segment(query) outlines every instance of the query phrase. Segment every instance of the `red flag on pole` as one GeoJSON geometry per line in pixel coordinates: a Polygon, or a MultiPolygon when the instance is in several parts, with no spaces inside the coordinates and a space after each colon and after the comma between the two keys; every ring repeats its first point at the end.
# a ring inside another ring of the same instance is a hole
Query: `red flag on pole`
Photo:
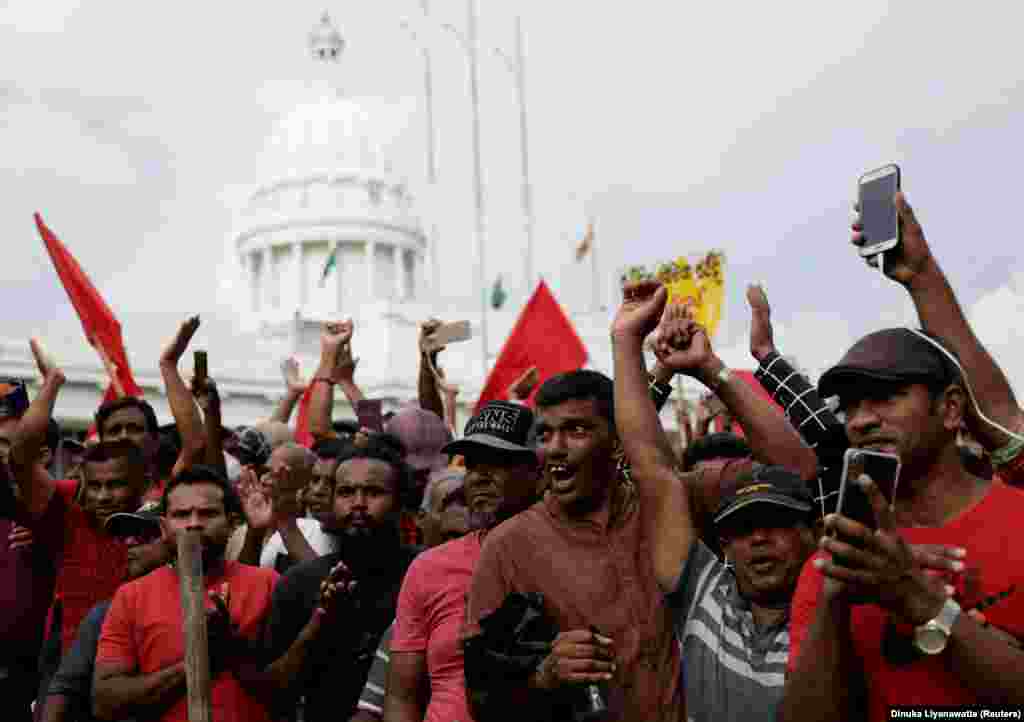
{"type": "Polygon", "coordinates": [[[538,372],[538,387],[551,376],[581,368],[586,363],[588,356],[587,351],[570,321],[544,281],[542,280],[521,313],[502,349],[479,398],[474,413],[489,401],[504,398],[505,391],[521,375],[531,367],[536,367],[538,372]]]}
{"type": "Polygon", "coordinates": [[[44,223],[37,212],[34,217],[40,234],[60,279],[80,319],[87,339],[100,356],[111,378],[111,384],[104,397],[104,401],[123,395],[139,396],[143,393],[134,380],[123,343],[120,324],[81,267],[63,244],[44,223]]]}

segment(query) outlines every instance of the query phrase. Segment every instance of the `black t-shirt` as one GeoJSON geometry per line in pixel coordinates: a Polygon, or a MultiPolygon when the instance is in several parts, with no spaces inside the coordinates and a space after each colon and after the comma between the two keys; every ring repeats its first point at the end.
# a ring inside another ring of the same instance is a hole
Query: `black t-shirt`
{"type": "Polygon", "coordinates": [[[380,639],[395,618],[398,596],[403,578],[418,549],[399,545],[379,548],[371,561],[347,559],[344,542],[341,551],[295,566],[275,586],[266,634],[268,661],[276,660],[286,652],[308,622],[318,603],[321,584],[338,561],[345,561],[358,585],[353,593],[354,603],[344,625],[324,633],[315,645],[297,683],[291,686],[295,697],[284,702],[278,713],[293,718],[296,698],[305,696],[305,722],[335,722],[340,719],[348,719],[354,712],[380,639]]]}

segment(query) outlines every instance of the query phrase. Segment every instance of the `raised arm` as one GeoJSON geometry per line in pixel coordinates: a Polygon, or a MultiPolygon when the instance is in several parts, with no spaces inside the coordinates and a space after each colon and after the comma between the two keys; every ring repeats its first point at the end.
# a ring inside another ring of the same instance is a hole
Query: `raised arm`
{"type": "Polygon", "coordinates": [[[755,378],[783,410],[790,423],[809,447],[814,450],[818,458],[820,480],[825,490],[836,490],[844,453],[849,445],[844,426],[818,393],[815,386],[783,357],[776,347],[771,319],[771,310],[766,293],[761,285],[749,285],[746,297],[751,308],[750,352],[758,363],[755,378]]]}
{"type": "Polygon", "coordinates": [[[201,457],[205,443],[205,438],[202,421],[196,404],[178,369],[178,364],[200,324],[199,316],[194,316],[183,322],[175,336],[168,344],[160,356],[159,367],[164,383],[169,405],[182,440],[182,449],[172,471],[172,477],[197,462],[201,457]]]}
{"type": "Polygon", "coordinates": [[[427,349],[425,345],[426,338],[438,328],[442,322],[437,319],[430,319],[421,325],[419,340],[419,347],[420,359],[418,381],[418,398],[420,407],[434,412],[441,418],[445,418],[445,409],[435,374],[439,352],[443,349],[427,349]]]}
{"type": "MultiPolygon", "coordinates": [[[[902,227],[902,242],[900,248],[885,253],[884,268],[886,275],[906,288],[913,301],[923,328],[946,342],[958,356],[971,385],[981,412],[990,419],[1016,433],[1024,431],[1024,416],[1005,374],[975,335],[947,278],[933,255],[914,212],[902,193],[897,193],[895,200],[902,227]]],[[[971,432],[987,450],[994,451],[1007,445],[1011,437],[979,418],[972,403],[967,420],[971,432]]],[[[859,221],[854,226],[853,242],[857,245],[863,243],[859,221]]]]}
{"type": "Polygon", "coordinates": [[[336,368],[340,347],[350,342],[353,328],[351,320],[339,323],[325,323],[321,336],[321,355],[319,365],[312,381],[312,388],[310,402],[310,432],[315,439],[331,438],[335,436],[332,426],[332,416],[334,401],[334,391],[336,368]]]}
{"type": "Polygon", "coordinates": [[[205,442],[203,456],[203,463],[219,470],[226,478],[227,472],[223,449],[224,445],[221,401],[216,384],[212,378],[207,377],[199,388],[193,380],[192,389],[200,408],[204,414],[204,422],[205,442]]]}
{"type": "Polygon", "coordinates": [[[816,480],[818,468],[816,455],[803,441],[781,411],[773,404],[758,394],[747,383],[732,377],[724,363],[715,354],[703,329],[690,320],[684,335],[692,337],[691,346],[684,354],[663,343],[658,348],[659,359],[678,373],[684,373],[700,381],[713,392],[743,429],[755,459],[764,463],[783,466],[799,473],[805,481],[816,480]]]}
{"type": "MultiPolygon", "coordinates": [[[[336,360],[333,379],[344,394],[353,410],[355,410],[358,402],[365,399],[365,395],[354,380],[354,374],[359,362],[358,358],[353,358],[351,342],[340,345],[336,360]]],[[[349,331],[351,338],[351,327],[349,331]]]]}
{"type": "Polygon", "coordinates": [[[659,585],[665,593],[674,591],[696,535],[686,489],[676,470],[677,463],[649,392],[643,352],[643,340],[657,327],[666,303],[667,291],[659,284],[642,283],[626,288],[626,298],[612,326],[616,420],[618,434],[631,465],[631,474],[639,492],[642,517],[652,539],[652,560],[659,585]]]}
{"type": "Polygon", "coordinates": [[[31,339],[30,346],[42,378],[42,386],[14,431],[9,454],[10,466],[20,493],[22,506],[30,517],[37,518],[46,510],[55,488],[53,480],[38,461],[58,394],[66,379],[62,371],[48,356],[37,339],[31,339]]]}
{"type": "Polygon", "coordinates": [[[281,368],[285,384],[285,393],[282,397],[269,420],[287,424],[297,403],[305,391],[307,383],[302,379],[298,362],[293,356],[282,361],[281,368]]]}

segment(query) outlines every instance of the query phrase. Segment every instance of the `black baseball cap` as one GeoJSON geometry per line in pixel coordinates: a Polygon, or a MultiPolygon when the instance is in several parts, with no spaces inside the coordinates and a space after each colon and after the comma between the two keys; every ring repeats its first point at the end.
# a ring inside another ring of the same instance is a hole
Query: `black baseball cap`
{"type": "Polygon", "coordinates": [[[104,525],[107,532],[116,537],[160,535],[162,531],[159,520],[160,516],[157,503],[148,503],[133,513],[116,513],[107,518],[104,525]]]}
{"type": "Polygon", "coordinates": [[[535,450],[527,441],[534,423],[534,415],[528,407],[518,404],[502,401],[493,401],[485,404],[475,416],[470,419],[465,428],[463,438],[448,444],[441,449],[443,453],[451,455],[464,455],[476,451],[495,451],[507,454],[515,454],[535,456],[535,450]]]}
{"type": "Polygon", "coordinates": [[[843,357],[838,364],[825,372],[819,380],[818,391],[823,398],[839,395],[842,390],[865,381],[899,384],[914,383],[956,383],[959,379],[959,371],[936,346],[940,342],[924,337],[924,333],[905,328],[891,328],[872,333],[860,339],[843,357]]]}
{"type": "Polygon", "coordinates": [[[714,518],[714,524],[718,526],[731,516],[743,509],[756,505],[772,506],[779,508],[788,509],[801,514],[809,514],[813,508],[813,499],[804,482],[798,474],[784,467],[756,465],[748,482],[739,486],[723,498],[714,518]]]}

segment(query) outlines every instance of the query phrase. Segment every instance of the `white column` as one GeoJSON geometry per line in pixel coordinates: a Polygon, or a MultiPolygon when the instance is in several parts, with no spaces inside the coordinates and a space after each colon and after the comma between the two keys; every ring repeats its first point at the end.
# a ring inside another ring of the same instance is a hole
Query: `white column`
{"type": "Polygon", "coordinates": [[[366,289],[367,293],[367,297],[371,302],[376,300],[375,286],[376,266],[375,258],[376,254],[376,242],[368,240],[365,244],[367,283],[366,289]]]}
{"type": "Polygon", "coordinates": [[[336,249],[338,254],[337,259],[338,263],[332,273],[333,278],[328,278],[328,284],[334,283],[336,290],[336,301],[335,308],[327,310],[333,315],[337,314],[338,310],[345,310],[345,300],[343,295],[345,292],[344,284],[342,281],[342,272],[341,263],[344,259],[342,246],[346,245],[346,241],[337,236],[329,246],[328,254],[336,249]]]}
{"type": "Polygon", "coordinates": [[[268,309],[270,298],[270,290],[272,277],[271,268],[271,255],[269,246],[265,246],[258,251],[259,263],[259,281],[256,287],[256,294],[258,310],[264,312],[268,309]]]}
{"type": "Polygon", "coordinates": [[[395,271],[395,299],[397,303],[406,300],[407,296],[404,279],[405,278],[403,252],[401,247],[397,244],[392,246],[392,254],[395,271]]]}
{"type": "Polygon", "coordinates": [[[294,308],[289,310],[293,313],[306,304],[308,296],[302,252],[302,243],[298,241],[293,241],[291,247],[291,255],[293,286],[295,288],[294,303],[294,308]]]}

